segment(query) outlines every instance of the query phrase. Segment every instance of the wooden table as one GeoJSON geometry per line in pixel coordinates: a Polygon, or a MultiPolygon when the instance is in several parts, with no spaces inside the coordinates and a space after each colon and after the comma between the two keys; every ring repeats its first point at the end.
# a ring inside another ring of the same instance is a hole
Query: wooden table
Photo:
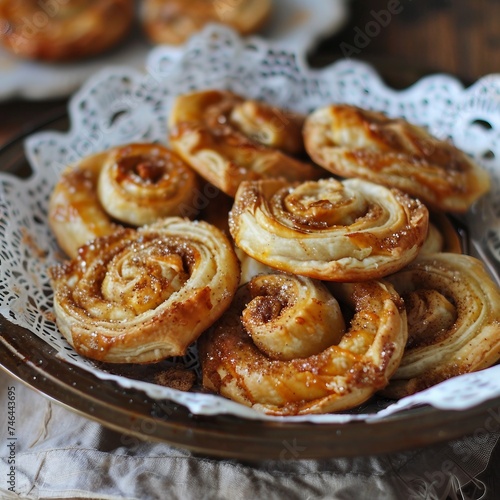
{"type": "Polygon", "coordinates": [[[46,101],[37,101],[11,100],[7,102],[0,103],[0,146],[17,135],[30,132],[33,127],[65,112],[67,105],[67,99],[64,98],[46,101]]]}
{"type": "Polygon", "coordinates": [[[423,75],[431,73],[444,72],[453,74],[467,83],[473,82],[483,75],[500,72],[500,1],[494,0],[351,0],[351,19],[341,32],[322,43],[318,51],[325,58],[350,56],[371,62],[391,85],[398,87],[407,86],[423,75]]]}

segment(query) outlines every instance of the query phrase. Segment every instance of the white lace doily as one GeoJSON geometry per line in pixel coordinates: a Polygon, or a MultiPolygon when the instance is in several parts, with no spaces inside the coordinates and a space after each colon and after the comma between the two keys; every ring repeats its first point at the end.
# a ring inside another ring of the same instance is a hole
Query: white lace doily
{"type": "MultiPolygon", "coordinates": [[[[121,386],[142,390],[152,397],[171,399],[188,407],[192,412],[206,415],[227,412],[250,418],[271,419],[240,405],[216,396],[182,392],[156,385],[105,373],[75,353],[61,336],[50,317],[52,295],[46,272],[60,254],[47,224],[47,208],[48,198],[62,169],[83,156],[115,145],[132,141],[167,141],[166,121],[173,98],[179,93],[202,88],[227,88],[249,97],[263,99],[278,106],[306,112],[331,102],[346,102],[400,116],[427,127],[437,136],[450,139],[473,156],[490,171],[493,179],[493,190],[465,217],[473,243],[472,250],[486,260],[493,276],[498,268],[500,209],[500,76],[488,76],[466,89],[454,78],[440,75],[427,77],[403,92],[388,89],[369,66],[346,59],[322,70],[309,70],[301,55],[256,39],[243,41],[226,29],[209,27],[183,49],[159,48],[152,51],[147,62],[148,74],[125,68],[109,68],[92,77],[73,98],[70,105],[71,130],[67,133],[43,132],[28,138],[25,145],[27,156],[34,172],[30,178],[22,180],[7,174],[0,174],[0,200],[2,216],[0,220],[0,313],[12,322],[26,328],[49,343],[63,359],[76,364],[104,379],[115,379],[121,386]]],[[[290,419],[317,422],[337,422],[379,419],[419,404],[429,404],[439,408],[464,409],[500,395],[500,365],[487,370],[453,379],[377,412],[377,408],[364,408],[354,414],[295,417],[290,419]]],[[[188,357],[187,364],[196,365],[196,354],[193,350],[188,357]]]]}

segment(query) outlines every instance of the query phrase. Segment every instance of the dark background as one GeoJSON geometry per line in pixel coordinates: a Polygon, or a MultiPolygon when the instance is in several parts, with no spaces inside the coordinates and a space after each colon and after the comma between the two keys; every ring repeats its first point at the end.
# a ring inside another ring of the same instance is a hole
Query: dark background
{"type": "Polygon", "coordinates": [[[400,13],[391,15],[389,23],[375,36],[369,38],[369,42],[355,57],[372,63],[392,85],[401,87],[428,73],[445,72],[451,73],[459,77],[466,83],[471,83],[486,74],[500,72],[500,0],[350,0],[351,16],[348,23],[340,33],[321,44],[312,62],[320,64],[328,60],[345,56],[341,48],[348,44],[354,46],[355,37],[359,30],[368,34],[376,33],[374,13],[387,12],[390,5],[400,13]]]}

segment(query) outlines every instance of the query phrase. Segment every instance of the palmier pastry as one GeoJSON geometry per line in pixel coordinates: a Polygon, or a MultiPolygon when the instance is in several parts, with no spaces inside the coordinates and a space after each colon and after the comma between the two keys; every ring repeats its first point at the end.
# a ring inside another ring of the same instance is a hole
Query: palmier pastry
{"type": "Polygon", "coordinates": [[[242,183],[238,191],[229,218],[229,227],[236,245],[253,258],[277,269],[328,281],[359,281],[379,278],[400,269],[416,257],[426,237],[428,228],[428,212],[425,206],[396,189],[391,189],[359,179],[351,179],[340,182],[332,178],[298,184],[291,184],[279,179],[272,179],[242,183]]]}
{"type": "Polygon", "coordinates": [[[448,212],[464,212],[481,196],[490,189],[489,175],[461,151],[449,143],[433,137],[424,130],[401,119],[391,119],[380,113],[345,105],[332,105],[316,110],[307,119],[304,128],[305,145],[309,154],[317,164],[334,173],[344,177],[358,177],[400,189],[419,199],[429,207],[448,212]]]}
{"type": "Polygon", "coordinates": [[[142,22],[147,35],[153,43],[178,45],[183,43],[194,34],[199,31],[209,22],[219,22],[230,26],[243,35],[251,34],[259,30],[267,20],[271,11],[271,0],[172,0],[144,0],[142,6],[142,22]]]}
{"type": "Polygon", "coordinates": [[[210,390],[262,412],[275,415],[289,415],[332,412],[346,410],[362,403],[388,383],[388,379],[398,366],[406,340],[406,318],[403,303],[390,285],[380,281],[374,281],[352,284],[332,284],[333,296],[321,282],[296,275],[272,274],[258,276],[239,289],[231,306],[215,325],[206,333],[201,336],[198,343],[203,377],[203,385],[210,390]],[[344,320],[343,306],[351,310],[352,319],[344,320]]]}
{"type": "Polygon", "coordinates": [[[195,214],[193,199],[196,194],[197,179],[195,172],[174,153],[163,146],[155,144],[130,144],[86,157],[64,171],[54,189],[49,202],[49,223],[61,248],[71,257],[76,256],[79,247],[92,239],[112,232],[119,226],[115,221],[136,226],[153,222],[159,218],[171,215],[190,215],[195,214]]]}
{"type": "Polygon", "coordinates": [[[192,211],[197,190],[197,177],[195,172],[176,154],[164,146],[146,143],[128,145],[110,150],[100,173],[98,183],[98,195],[101,203],[108,214],[122,222],[136,226],[152,223],[159,218],[175,215],[185,216],[192,211]]]}
{"type": "Polygon", "coordinates": [[[35,0],[0,0],[0,19],[7,27],[6,33],[0,34],[0,41],[14,53],[22,57],[47,61],[72,61],[102,53],[115,45],[125,37],[131,26],[134,14],[133,0],[69,0],[49,2],[43,2],[35,0]]]}
{"type": "Polygon", "coordinates": [[[239,264],[231,245],[226,236],[215,227],[202,221],[195,222],[177,217],[171,217],[138,229],[122,228],[111,234],[94,240],[80,248],[77,257],[51,269],[51,280],[54,291],[54,310],[59,330],[77,352],[92,359],[112,363],[140,363],[155,362],[168,357],[184,354],[188,346],[217,319],[229,305],[239,283],[239,264]]]}
{"type": "Polygon", "coordinates": [[[387,278],[404,299],[408,318],[408,342],[400,365],[384,392],[387,396],[399,398],[422,390],[454,376],[486,368],[497,362],[500,357],[500,292],[486,272],[481,262],[471,256],[447,253],[421,255],[403,270],[387,278]]]}
{"type": "Polygon", "coordinates": [[[257,101],[249,101],[229,91],[208,90],[179,96],[174,103],[169,122],[171,147],[203,177],[233,198],[241,181],[273,177],[282,177],[290,181],[316,179],[320,177],[322,169],[298,160],[291,156],[302,149],[303,143],[301,135],[302,125],[302,118],[257,101]]]}

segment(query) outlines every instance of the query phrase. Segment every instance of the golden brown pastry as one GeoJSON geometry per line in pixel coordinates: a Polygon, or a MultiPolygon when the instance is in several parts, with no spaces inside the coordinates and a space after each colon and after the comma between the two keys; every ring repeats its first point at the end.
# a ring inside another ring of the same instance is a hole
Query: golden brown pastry
{"type": "Polygon", "coordinates": [[[0,20],[8,27],[5,33],[0,36],[0,42],[15,54],[25,58],[49,61],[72,61],[99,54],[113,47],[125,37],[131,26],[134,14],[133,0],[70,0],[47,2],[32,0],[0,0],[0,20]]]}
{"type": "Polygon", "coordinates": [[[264,24],[270,15],[272,4],[271,0],[142,0],[142,22],[146,33],[152,42],[159,44],[180,45],[210,22],[217,22],[229,25],[241,34],[245,35],[257,32],[264,24]]]}
{"type": "Polygon", "coordinates": [[[260,102],[246,100],[242,97],[228,91],[208,90],[181,95],[175,100],[169,120],[170,144],[173,149],[204,178],[230,196],[234,196],[241,181],[273,177],[282,177],[290,181],[316,179],[325,172],[314,166],[295,159],[292,155],[301,151],[303,144],[301,135],[302,125],[302,118],[260,102]]]}
{"type": "Polygon", "coordinates": [[[179,156],[166,147],[156,144],[145,143],[128,145],[110,150],[103,165],[98,181],[98,194],[100,202],[109,215],[122,222],[136,226],[152,223],[159,218],[176,215],[187,216],[193,209],[198,190],[197,175],[179,156]]]}
{"type": "Polygon", "coordinates": [[[172,216],[136,230],[124,228],[81,247],[76,258],[51,269],[51,281],[54,292],[54,310],[59,330],[79,354],[96,360],[112,363],[142,363],[155,362],[168,357],[184,354],[188,346],[223,313],[230,304],[239,282],[239,264],[229,241],[216,227],[202,221],[196,222],[172,216]]]}
{"type": "Polygon", "coordinates": [[[107,156],[107,151],[85,157],[74,166],[68,168],[64,171],[51,194],[48,211],[48,218],[51,229],[61,249],[70,257],[76,257],[79,247],[97,237],[113,233],[119,226],[107,214],[100,203],[97,194],[97,184],[102,165],[107,156]]]}
{"type": "Polygon", "coordinates": [[[449,143],[433,137],[424,130],[401,119],[391,119],[381,113],[370,111],[347,105],[332,105],[315,110],[306,120],[304,134],[306,149],[315,162],[330,171],[344,177],[358,177],[400,189],[419,199],[431,208],[448,212],[464,212],[481,196],[490,189],[489,175],[461,151],[449,143]]]}
{"type": "Polygon", "coordinates": [[[189,167],[173,152],[163,146],[155,144],[130,144],[85,157],[76,164],[66,169],[53,190],[49,203],[49,223],[60,247],[71,257],[75,257],[80,246],[97,237],[111,233],[119,227],[118,220],[122,223],[140,225],[153,222],[159,218],[171,215],[194,216],[197,212],[194,208],[193,198],[196,194],[197,181],[195,172],[189,167]]]}
{"type": "Polygon", "coordinates": [[[253,258],[267,265],[280,270],[329,281],[360,281],[378,278],[399,270],[416,257],[426,237],[428,228],[428,212],[425,206],[400,191],[357,179],[352,179],[340,182],[332,178],[293,184],[277,179],[241,183],[229,218],[230,230],[236,245],[253,258]]]}
{"type": "Polygon", "coordinates": [[[346,410],[362,403],[387,384],[388,380],[399,364],[406,339],[406,317],[402,301],[389,284],[379,281],[351,284],[332,284],[333,296],[321,282],[294,275],[272,274],[258,276],[239,289],[231,306],[215,325],[198,340],[203,377],[203,385],[211,391],[267,414],[288,415],[323,413],[346,410]],[[352,319],[346,321],[338,301],[353,311],[352,319]]]}
{"type": "Polygon", "coordinates": [[[480,261],[470,256],[448,253],[423,254],[403,270],[387,278],[404,299],[408,320],[408,341],[401,364],[383,393],[388,396],[398,398],[420,391],[454,376],[479,370],[491,366],[500,359],[500,292],[487,273],[480,261]]]}

